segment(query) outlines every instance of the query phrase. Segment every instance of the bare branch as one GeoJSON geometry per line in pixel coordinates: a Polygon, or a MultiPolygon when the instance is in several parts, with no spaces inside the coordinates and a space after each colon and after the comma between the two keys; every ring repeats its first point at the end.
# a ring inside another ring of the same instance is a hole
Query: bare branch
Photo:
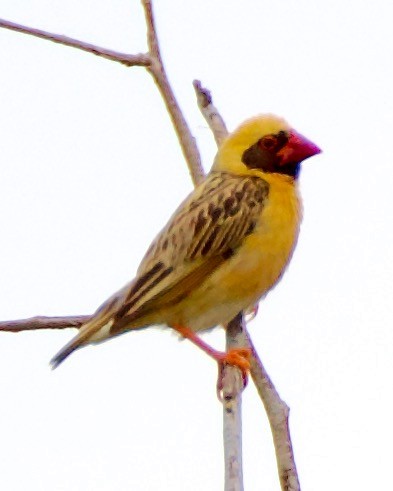
{"type": "Polygon", "coordinates": [[[200,155],[196,143],[195,139],[192,135],[188,125],[177,102],[173,91],[168,80],[162,60],[160,52],[158,39],[155,24],[151,0],[142,0],[142,4],[144,8],[147,27],[147,38],[149,51],[151,56],[152,62],[147,68],[154,80],[162,96],[171,119],[189,169],[194,185],[198,184],[203,180],[204,176],[200,155]]]}
{"type": "Polygon", "coordinates": [[[203,86],[199,80],[194,80],[193,85],[196,93],[198,106],[209,126],[214,136],[217,146],[220,146],[223,140],[224,140],[228,133],[225,122],[224,121],[216,107],[214,106],[211,94],[209,90],[203,86]]]}
{"type": "MultiPolygon", "coordinates": [[[[242,400],[241,396],[243,388],[243,380],[240,370],[235,367],[229,366],[225,366],[223,376],[223,388],[222,392],[223,410],[223,427],[224,449],[225,483],[225,491],[243,491],[242,447],[242,431],[241,406],[242,400]]],[[[247,346],[247,340],[244,330],[245,326],[242,313],[237,315],[226,327],[226,349],[241,348],[247,346]]]]}
{"type": "Polygon", "coordinates": [[[76,48],[113,61],[115,61],[127,66],[141,66],[148,67],[151,63],[151,57],[147,54],[142,54],[132,55],[118,52],[104,48],[88,43],[68,37],[25,26],[2,19],[0,19],[0,27],[34,36],[64,45],[76,48]]]}
{"type": "Polygon", "coordinates": [[[31,318],[7,321],[0,321],[0,331],[17,333],[17,332],[42,329],[55,329],[78,328],[91,317],[86,315],[79,316],[52,317],[36,316],[31,318]]]}
{"type": "Polygon", "coordinates": [[[272,432],[275,449],[277,464],[281,487],[282,491],[300,491],[300,485],[297,472],[289,429],[289,408],[285,402],[281,399],[275,387],[265,369],[248,333],[247,335],[248,344],[252,351],[251,364],[251,375],[265,408],[269,421],[272,432]]]}

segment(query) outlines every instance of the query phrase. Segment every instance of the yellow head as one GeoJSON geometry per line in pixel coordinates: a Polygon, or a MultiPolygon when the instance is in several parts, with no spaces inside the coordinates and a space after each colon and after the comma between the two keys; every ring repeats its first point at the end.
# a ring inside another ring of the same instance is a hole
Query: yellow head
{"type": "Polygon", "coordinates": [[[251,169],[257,169],[263,172],[280,173],[296,178],[300,169],[300,163],[307,158],[321,152],[317,146],[293,130],[285,120],[270,114],[257,116],[246,121],[227,137],[220,147],[216,156],[212,170],[230,172],[238,174],[246,173],[251,169]]]}

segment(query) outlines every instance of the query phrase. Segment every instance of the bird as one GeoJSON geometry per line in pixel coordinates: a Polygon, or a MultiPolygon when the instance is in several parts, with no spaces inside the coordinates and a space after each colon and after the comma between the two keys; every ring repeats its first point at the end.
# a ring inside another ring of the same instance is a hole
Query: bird
{"type": "Polygon", "coordinates": [[[211,169],[205,179],[186,197],[151,244],[141,262],[134,278],[102,304],[97,310],[80,328],[76,336],[53,357],[50,364],[54,369],[76,350],[86,345],[98,343],[130,331],[157,325],[167,326],[194,343],[215,359],[221,367],[226,364],[238,366],[244,374],[249,367],[248,349],[234,349],[225,353],[213,349],[199,337],[198,333],[227,323],[239,313],[247,311],[259,302],[280,280],[291,258],[297,242],[302,215],[302,203],[298,187],[298,181],[302,161],[321,152],[319,147],[291,127],[283,118],[270,114],[262,114],[249,119],[228,135],[219,147],[211,169]]]}

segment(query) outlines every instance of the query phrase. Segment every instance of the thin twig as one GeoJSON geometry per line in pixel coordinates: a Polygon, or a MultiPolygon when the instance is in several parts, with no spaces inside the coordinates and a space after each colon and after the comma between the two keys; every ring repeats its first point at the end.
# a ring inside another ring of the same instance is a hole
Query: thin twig
{"type": "Polygon", "coordinates": [[[246,333],[248,344],[251,349],[252,354],[251,361],[251,375],[265,408],[269,421],[273,437],[280,483],[282,491],[300,491],[300,486],[294,456],[289,427],[289,408],[285,402],[281,399],[276,389],[264,367],[248,333],[246,333]]]}
{"type": "Polygon", "coordinates": [[[217,146],[220,146],[223,141],[227,135],[228,131],[225,123],[221,115],[213,103],[211,92],[207,88],[203,87],[199,80],[194,80],[193,84],[196,94],[198,106],[201,111],[211,130],[215,139],[217,146]]]}
{"type": "Polygon", "coordinates": [[[151,63],[151,57],[147,54],[137,54],[135,55],[118,52],[104,48],[82,41],[65,36],[52,33],[38,29],[29,27],[2,19],[0,19],[0,27],[27,34],[57,43],[79,49],[104,58],[115,61],[127,66],[139,66],[148,67],[151,63]]]}
{"type": "Polygon", "coordinates": [[[159,43],[156,30],[151,0],[142,0],[142,4],[144,9],[147,27],[147,37],[149,52],[151,56],[152,62],[147,68],[154,80],[160,92],[172,121],[175,130],[190,172],[191,177],[194,185],[199,184],[204,178],[204,174],[201,162],[201,157],[194,138],[178,104],[171,86],[165,71],[160,52],[159,43]]]}
{"type": "Polygon", "coordinates": [[[84,315],[79,316],[50,317],[42,316],[36,316],[31,318],[6,321],[0,321],[0,331],[7,332],[18,333],[16,332],[44,329],[51,329],[80,328],[82,324],[88,320],[91,316],[84,315]]]}
{"type": "MultiPolygon", "coordinates": [[[[239,369],[226,365],[223,371],[223,387],[222,391],[223,411],[224,462],[225,468],[225,491],[243,491],[242,446],[242,415],[241,410],[242,404],[243,378],[239,369]]],[[[247,346],[247,339],[245,335],[245,325],[243,316],[240,312],[226,327],[226,349],[242,348],[247,346]]]]}

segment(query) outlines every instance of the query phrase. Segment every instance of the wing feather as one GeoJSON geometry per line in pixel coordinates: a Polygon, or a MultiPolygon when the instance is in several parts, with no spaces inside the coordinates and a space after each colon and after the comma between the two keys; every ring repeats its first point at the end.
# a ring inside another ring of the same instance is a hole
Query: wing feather
{"type": "Polygon", "coordinates": [[[153,310],[177,303],[197,287],[239,247],[246,236],[252,232],[261,213],[268,194],[269,184],[259,177],[249,176],[238,176],[227,173],[211,173],[207,178],[179,207],[151,245],[140,265],[136,279],[122,291],[121,307],[117,309],[115,323],[113,327],[115,332],[128,322],[149,314],[153,310]]]}

